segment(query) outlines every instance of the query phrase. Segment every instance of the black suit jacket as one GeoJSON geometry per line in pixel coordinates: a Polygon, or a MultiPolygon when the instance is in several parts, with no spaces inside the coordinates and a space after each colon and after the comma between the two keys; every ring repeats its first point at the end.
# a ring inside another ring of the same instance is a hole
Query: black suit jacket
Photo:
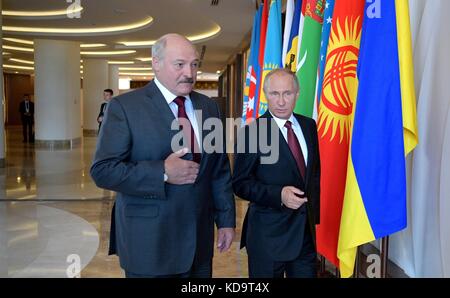
{"type": "MultiPolygon", "coordinates": [[[[171,123],[175,118],[166,101],[153,80],[145,87],[116,97],[111,100],[100,131],[95,157],[91,170],[91,174],[97,186],[117,192],[111,235],[112,243],[112,251],[119,255],[122,268],[127,271],[139,274],[154,275],[167,275],[187,272],[193,263],[194,255],[201,261],[209,260],[213,257],[214,241],[214,221],[218,227],[235,227],[235,206],[228,158],[226,153],[202,153],[202,157],[198,177],[194,184],[184,185],[172,185],[164,182],[164,160],[172,153],[171,140],[180,131],[171,129],[171,123]]],[[[199,126],[209,117],[220,117],[218,106],[214,101],[199,93],[192,92],[190,96],[195,110],[202,110],[202,119],[198,119],[199,126]]],[[[210,131],[202,130],[203,139],[210,131]]],[[[192,153],[184,157],[192,160],[192,153]]]]}
{"type": "Polygon", "coordinates": [[[301,250],[306,221],[308,222],[315,242],[315,224],[319,224],[320,208],[320,165],[316,124],[314,120],[300,115],[294,114],[300,125],[308,148],[308,156],[305,182],[301,177],[300,173],[286,141],[270,113],[266,112],[265,114],[249,125],[241,129],[239,139],[245,140],[245,146],[236,146],[233,179],[233,186],[235,194],[241,198],[250,202],[244,223],[241,240],[241,247],[246,247],[249,254],[259,254],[271,257],[275,261],[289,261],[297,258],[301,250]],[[277,162],[273,164],[264,164],[260,162],[261,157],[267,154],[261,152],[259,142],[264,133],[269,143],[273,143],[269,128],[266,132],[261,131],[259,124],[262,118],[276,127],[276,132],[278,137],[279,157],[277,162]],[[284,186],[293,186],[303,190],[308,198],[308,202],[296,211],[281,205],[281,191],[284,186]],[[255,153],[248,153],[250,136],[254,136],[257,131],[258,148],[255,153]],[[245,148],[245,153],[239,153],[245,148]]]}
{"type": "Polygon", "coordinates": [[[34,103],[30,101],[29,102],[29,111],[30,115],[25,115],[26,111],[25,101],[21,101],[19,105],[19,111],[21,115],[22,121],[26,118],[24,117],[29,117],[33,118],[34,116],[34,103]]]}

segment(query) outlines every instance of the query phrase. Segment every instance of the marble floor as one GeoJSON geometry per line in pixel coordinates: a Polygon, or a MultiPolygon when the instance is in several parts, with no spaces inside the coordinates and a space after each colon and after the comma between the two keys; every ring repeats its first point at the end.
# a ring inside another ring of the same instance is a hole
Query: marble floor
{"type": "MultiPolygon", "coordinates": [[[[6,168],[0,169],[0,277],[63,277],[71,276],[81,268],[81,278],[104,277],[123,277],[123,273],[119,265],[117,256],[107,256],[110,224],[110,214],[114,198],[114,193],[96,187],[89,175],[89,169],[95,148],[96,138],[84,138],[78,148],[68,151],[51,151],[35,149],[33,145],[22,143],[20,127],[9,127],[7,133],[6,168]]],[[[245,214],[247,203],[237,199],[237,234],[231,250],[225,253],[216,252],[214,260],[214,277],[248,277],[246,252],[239,249],[240,228],[245,214]]]]}

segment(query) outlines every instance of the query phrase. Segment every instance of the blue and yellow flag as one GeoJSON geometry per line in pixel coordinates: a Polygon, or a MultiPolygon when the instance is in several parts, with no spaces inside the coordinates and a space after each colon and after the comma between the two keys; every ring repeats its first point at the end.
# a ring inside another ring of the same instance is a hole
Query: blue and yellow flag
{"type": "Polygon", "coordinates": [[[357,73],[359,81],[358,93],[352,115],[353,119],[346,184],[341,220],[338,249],[342,278],[352,276],[358,246],[404,229],[407,225],[405,155],[413,149],[418,143],[412,73],[411,46],[407,0],[397,0],[395,1],[380,1],[379,14],[375,11],[372,3],[366,3],[357,73]]]}

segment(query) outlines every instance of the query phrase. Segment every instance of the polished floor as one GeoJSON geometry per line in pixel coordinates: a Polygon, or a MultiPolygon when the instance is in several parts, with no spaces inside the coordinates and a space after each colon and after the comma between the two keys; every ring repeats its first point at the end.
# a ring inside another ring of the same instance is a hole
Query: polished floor
{"type": "MultiPolygon", "coordinates": [[[[82,278],[97,277],[123,277],[124,275],[119,265],[117,256],[107,256],[110,224],[110,214],[114,198],[114,193],[96,187],[89,175],[89,169],[95,148],[96,138],[83,138],[81,147],[68,151],[51,151],[35,149],[33,144],[22,143],[21,127],[9,127],[7,133],[6,168],[0,170],[0,277],[70,277],[79,260],[82,278]]],[[[246,251],[239,250],[240,230],[247,203],[237,199],[237,235],[230,251],[223,253],[215,252],[213,277],[248,277],[246,251]]]]}

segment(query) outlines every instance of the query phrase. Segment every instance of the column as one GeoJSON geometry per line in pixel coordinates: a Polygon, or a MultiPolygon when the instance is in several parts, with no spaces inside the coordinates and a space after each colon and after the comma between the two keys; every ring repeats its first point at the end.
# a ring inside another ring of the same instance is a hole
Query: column
{"type": "Polygon", "coordinates": [[[103,102],[103,90],[109,88],[109,69],[107,60],[101,59],[83,59],[83,130],[84,136],[96,136],[98,129],[97,117],[100,110],[101,103],[103,102]]]}
{"type": "MultiPolygon", "coordinates": [[[[3,82],[3,61],[2,38],[2,31],[0,30],[0,168],[4,167],[5,165],[5,125],[4,127],[5,120],[4,116],[5,110],[4,91],[3,82]]],[[[2,17],[0,14],[0,28],[2,27],[2,17]]],[[[2,9],[2,0],[0,0],[0,12],[2,9]]]]}
{"type": "Polygon", "coordinates": [[[79,42],[55,40],[48,40],[38,39],[34,41],[35,53],[35,125],[36,147],[40,148],[55,149],[70,149],[81,142],[80,74],[80,46],[79,42]]]}
{"type": "Polygon", "coordinates": [[[117,65],[109,65],[109,88],[113,90],[115,96],[119,95],[119,66],[117,65]]]}

